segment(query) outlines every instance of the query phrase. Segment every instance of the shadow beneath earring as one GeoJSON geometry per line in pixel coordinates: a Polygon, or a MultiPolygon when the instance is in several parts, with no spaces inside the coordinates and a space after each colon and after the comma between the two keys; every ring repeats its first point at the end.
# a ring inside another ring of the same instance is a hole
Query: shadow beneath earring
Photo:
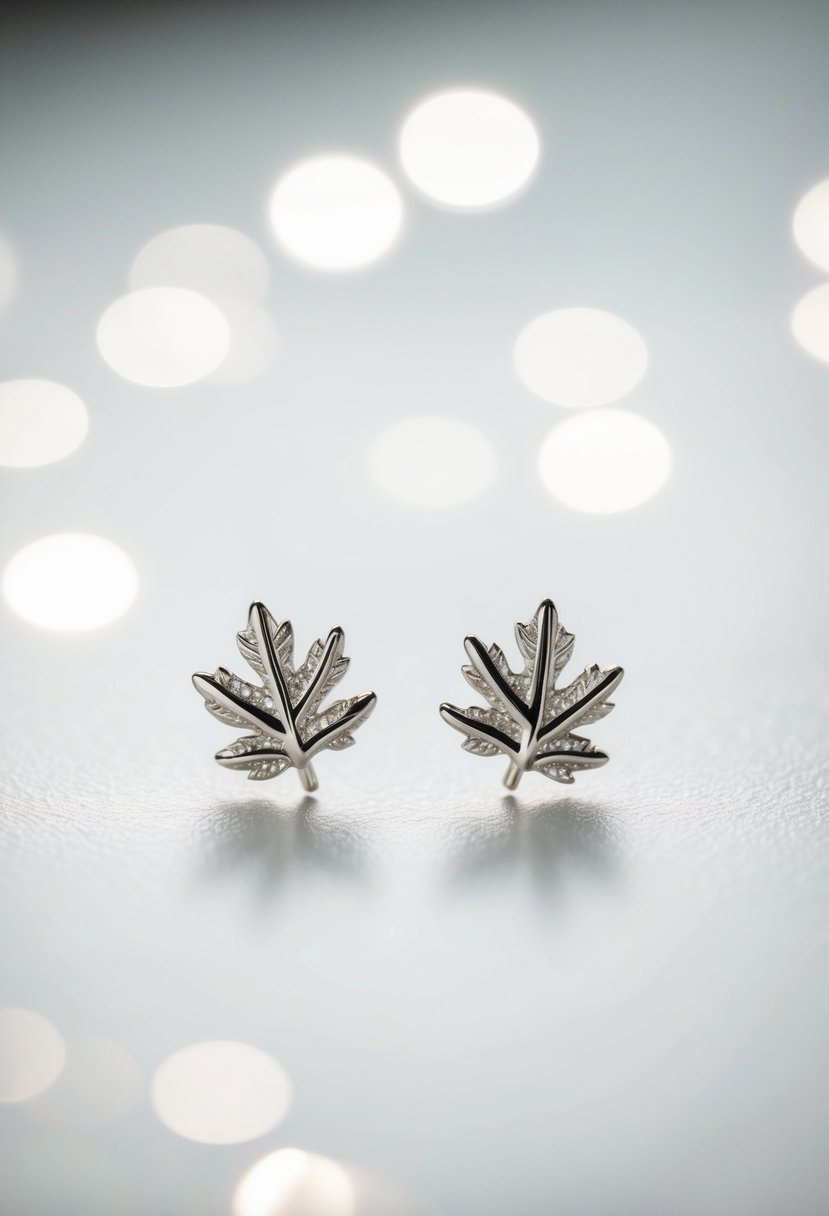
{"type": "Polygon", "coordinates": [[[513,795],[501,799],[498,818],[467,825],[450,862],[448,884],[450,891],[457,893],[473,890],[483,884],[527,879],[534,892],[546,902],[558,905],[566,889],[587,881],[606,885],[618,881],[622,834],[616,817],[595,802],[571,797],[549,800],[530,806],[522,805],[513,795]]]}
{"type": "Polygon", "coordinates": [[[293,878],[314,872],[324,872],[334,877],[365,885],[370,879],[369,853],[364,840],[350,825],[322,811],[316,799],[306,795],[292,806],[258,799],[250,799],[218,803],[206,816],[202,830],[203,859],[200,877],[209,881],[224,877],[243,877],[248,888],[263,900],[271,898],[293,878]]]}

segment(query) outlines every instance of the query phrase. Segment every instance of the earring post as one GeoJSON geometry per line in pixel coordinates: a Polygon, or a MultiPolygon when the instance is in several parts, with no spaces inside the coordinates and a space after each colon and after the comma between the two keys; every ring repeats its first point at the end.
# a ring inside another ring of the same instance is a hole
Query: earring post
{"type": "Polygon", "coordinates": [[[311,792],[315,792],[319,787],[318,780],[313,766],[310,763],[297,770],[302,784],[306,791],[311,792]]]}
{"type": "Polygon", "coordinates": [[[509,768],[504,778],[504,784],[507,789],[512,790],[516,789],[522,777],[522,771],[515,762],[510,762],[509,768]]]}

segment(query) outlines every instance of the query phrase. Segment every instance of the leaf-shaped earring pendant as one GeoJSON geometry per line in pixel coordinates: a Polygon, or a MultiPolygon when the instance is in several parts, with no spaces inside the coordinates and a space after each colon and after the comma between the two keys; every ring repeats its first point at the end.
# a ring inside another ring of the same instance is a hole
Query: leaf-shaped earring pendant
{"type": "Polygon", "coordinates": [[[370,715],[377,701],[374,692],[336,701],[323,710],[321,703],[344,675],[350,662],[343,654],[344,634],[339,626],[331,631],[326,641],[316,640],[301,666],[295,669],[293,657],[294,638],[290,621],[278,623],[264,605],[257,602],[250,607],[247,627],[237,635],[238,649],[262,683],[248,683],[221,667],[214,674],[196,673],[192,680],[208,711],[223,724],[251,731],[215,754],[217,762],[228,769],[247,771],[249,780],[265,780],[277,776],[289,767],[295,767],[306,791],[316,791],[318,784],[311,760],[324,749],[342,750],[354,743],[353,733],[370,715]]]}
{"type": "Polygon", "coordinates": [[[462,748],[478,756],[492,756],[503,753],[510,761],[504,782],[508,789],[514,790],[525,772],[534,771],[559,782],[571,784],[576,771],[601,767],[609,757],[594,747],[588,739],[572,733],[575,728],[600,720],[614,707],[607,701],[624,676],[621,666],[603,670],[593,664],[568,686],[556,689],[556,677],[570,659],[575,638],[560,625],[554,603],[545,598],[528,624],[515,624],[516,641],[524,661],[523,670],[513,673],[501,648],[495,643],[487,649],[477,637],[467,637],[464,644],[470,663],[461,669],[470,686],[488,702],[487,708],[471,707],[465,711],[445,703],[440,708],[441,717],[451,726],[466,736],[462,748]]]}

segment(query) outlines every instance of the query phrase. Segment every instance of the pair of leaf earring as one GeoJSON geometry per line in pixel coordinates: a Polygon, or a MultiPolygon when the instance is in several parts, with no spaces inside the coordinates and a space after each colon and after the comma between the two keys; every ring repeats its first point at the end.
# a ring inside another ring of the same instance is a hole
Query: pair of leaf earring
{"type": "MultiPolygon", "coordinates": [[[[609,757],[573,729],[598,721],[614,707],[608,699],[623,678],[623,668],[590,666],[570,685],[557,689],[556,679],[571,657],[575,637],[560,624],[554,604],[546,598],[528,624],[515,624],[516,640],[524,662],[523,669],[514,673],[498,644],[487,647],[476,637],[467,637],[464,644],[470,662],[461,669],[470,685],[488,704],[463,710],[445,703],[439,708],[444,721],[464,735],[463,749],[478,756],[506,755],[509,763],[504,785],[514,791],[524,773],[532,771],[562,783],[572,784],[575,772],[604,766],[609,757]]],[[[289,621],[279,623],[262,603],[252,604],[246,628],[236,635],[239,651],[262,683],[250,683],[219,667],[214,674],[196,673],[192,680],[208,711],[223,724],[249,732],[216,754],[216,760],[225,768],[247,772],[250,780],[267,780],[294,766],[305,789],[312,792],[319,786],[312,762],[322,750],[340,751],[354,743],[353,732],[370,716],[378,698],[371,692],[321,706],[348,669],[349,659],[344,656],[344,631],[337,626],[324,641],[314,642],[301,666],[294,667],[292,626],[289,621]]]]}

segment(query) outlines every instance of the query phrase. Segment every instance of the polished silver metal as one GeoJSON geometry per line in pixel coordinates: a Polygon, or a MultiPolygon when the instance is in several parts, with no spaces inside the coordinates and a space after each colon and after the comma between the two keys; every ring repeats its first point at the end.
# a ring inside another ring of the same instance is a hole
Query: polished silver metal
{"type": "Polygon", "coordinates": [[[325,749],[340,751],[354,743],[353,733],[370,715],[377,701],[373,692],[332,703],[327,709],[320,709],[322,701],[343,677],[351,660],[343,656],[344,632],[339,626],[331,630],[326,641],[315,640],[300,668],[294,668],[292,624],[288,621],[278,623],[263,603],[256,602],[250,607],[247,627],[236,635],[241,655],[262,680],[262,685],[247,683],[220,666],[213,675],[198,672],[191,677],[209,712],[226,725],[254,730],[215,754],[217,762],[228,769],[247,771],[249,780],[266,780],[277,776],[291,766],[295,768],[305,789],[312,792],[319,787],[311,759],[325,749]]]}
{"type": "Polygon", "coordinates": [[[600,720],[614,707],[607,700],[624,676],[621,666],[603,670],[592,664],[569,686],[557,690],[556,677],[570,659],[575,638],[560,625],[554,603],[545,598],[528,624],[516,623],[514,632],[525,665],[521,671],[513,673],[501,648],[494,643],[487,649],[477,637],[468,636],[464,644],[471,663],[461,669],[470,686],[489,703],[489,708],[471,707],[465,711],[444,702],[439,709],[442,717],[452,727],[465,735],[463,749],[477,756],[493,756],[503,752],[510,762],[503,784],[514,791],[525,772],[534,771],[559,782],[572,784],[574,771],[601,767],[609,756],[593,747],[588,739],[571,733],[573,728],[600,720]]]}

